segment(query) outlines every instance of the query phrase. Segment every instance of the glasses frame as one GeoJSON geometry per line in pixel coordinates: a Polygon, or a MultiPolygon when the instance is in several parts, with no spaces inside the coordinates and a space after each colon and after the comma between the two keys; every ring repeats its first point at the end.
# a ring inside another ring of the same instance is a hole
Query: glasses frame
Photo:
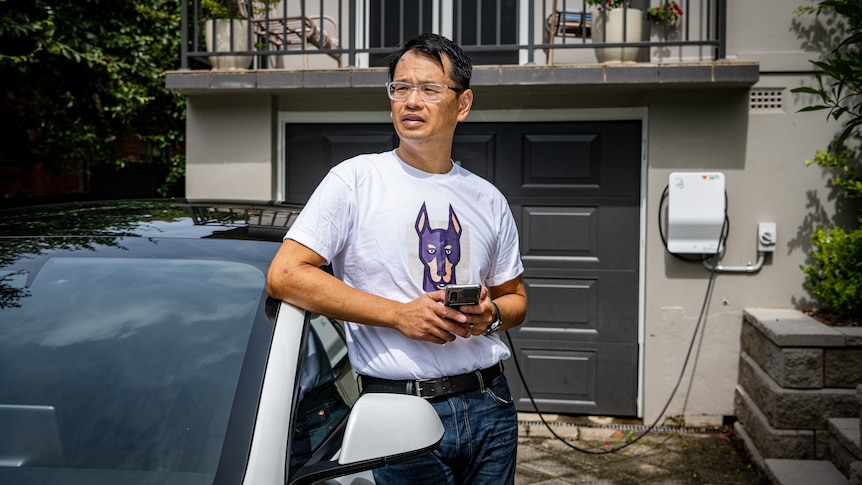
{"type": "Polygon", "coordinates": [[[422,83],[416,84],[400,81],[394,81],[392,82],[387,82],[385,85],[388,97],[394,101],[403,101],[409,98],[410,94],[409,93],[403,98],[396,98],[393,85],[404,86],[409,86],[410,91],[416,91],[421,99],[426,102],[438,102],[442,101],[447,90],[453,91],[456,95],[466,91],[464,89],[436,83],[422,83]],[[422,89],[419,89],[424,86],[434,86],[442,88],[440,99],[427,99],[422,89]]]}

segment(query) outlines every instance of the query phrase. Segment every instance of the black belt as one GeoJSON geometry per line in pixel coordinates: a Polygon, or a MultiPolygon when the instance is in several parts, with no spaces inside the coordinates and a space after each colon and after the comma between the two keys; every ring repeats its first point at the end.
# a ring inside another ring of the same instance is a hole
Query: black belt
{"type": "Polygon", "coordinates": [[[501,362],[488,368],[474,371],[469,373],[453,376],[430,379],[408,380],[389,380],[363,375],[359,376],[361,387],[363,393],[390,393],[414,395],[425,398],[438,397],[470,391],[486,387],[490,384],[492,380],[503,373],[503,367],[501,362]]]}

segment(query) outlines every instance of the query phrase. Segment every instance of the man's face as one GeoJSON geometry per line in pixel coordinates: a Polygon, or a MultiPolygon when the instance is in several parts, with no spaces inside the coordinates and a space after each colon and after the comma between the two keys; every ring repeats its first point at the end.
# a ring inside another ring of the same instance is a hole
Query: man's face
{"type": "MultiPolygon", "coordinates": [[[[445,90],[443,99],[438,102],[427,102],[420,97],[417,91],[413,89],[406,100],[391,100],[391,113],[394,126],[403,144],[438,142],[451,146],[451,140],[457,123],[467,118],[472,102],[472,92],[468,90],[458,95],[455,91],[445,90]]],[[[435,83],[452,87],[457,87],[455,83],[447,74],[451,69],[451,63],[444,54],[443,60],[445,71],[432,57],[411,51],[404,54],[395,68],[393,81],[407,82],[412,84],[435,83]]]]}

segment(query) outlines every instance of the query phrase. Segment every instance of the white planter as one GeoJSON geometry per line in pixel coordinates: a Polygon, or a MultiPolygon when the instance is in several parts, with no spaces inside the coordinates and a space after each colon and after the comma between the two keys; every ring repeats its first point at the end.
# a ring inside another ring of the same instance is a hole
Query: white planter
{"type": "MultiPolygon", "coordinates": [[[[244,20],[232,19],[211,19],[206,21],[205,30],[207,52],[251,51],[251,42],[248,29],[248,22],[244,20]],[[215,35],[212,34],[215,26],[215,35]]],[[[252,56],[210,56],[209,61],[213,70],[225,70],[248,69],[252,61],[252,56]]]]}
{"type": "MultiPolygon", "coordinates": [[[[643,10],[630,8],[626,9],[619,8],[608,11],[604,15],[600,12],[593,12],[592,38],[594,43],[603,43],[641,42],[643,30],[643,10]],[[605,27],[605,15],[608,20],[605,27]]],[[[598,62],[606,63],[637,62],[641,47],[609,47],[607,48],[594,48],[598,62]]]]}

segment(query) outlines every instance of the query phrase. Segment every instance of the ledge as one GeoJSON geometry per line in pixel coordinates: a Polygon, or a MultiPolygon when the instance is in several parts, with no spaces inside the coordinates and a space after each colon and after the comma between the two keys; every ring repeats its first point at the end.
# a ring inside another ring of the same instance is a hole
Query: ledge
{"type": "Polygon", "coordinates": [[[842,332],[821,323],[796,310],[752,308],[744,310],[744,320],[760,330],[769,340],[782,347],[842,347],[846,345],[848,335],[842,332]]]}
{"type": "MultiPolygon", "coordinates": [[[[751,86],[759,80],[759,62],[716,61],[692,63],[668,63],[598,64],[519,66],[478,66],[473,69],[472,87],[522,86],[562,86],[569,85],[649,88],[653,89],[686,87],[715,89],[751,86]]],[[[244,92],[285,92],[298,89],[315,89],[380,88],[388,79],[387,68],[346,68],[326,70],[243,70],[227,71],[201,70],[167,71],[165,81],[166,88],[186,94],[200,93],[217,94],[244,92]]]]}

